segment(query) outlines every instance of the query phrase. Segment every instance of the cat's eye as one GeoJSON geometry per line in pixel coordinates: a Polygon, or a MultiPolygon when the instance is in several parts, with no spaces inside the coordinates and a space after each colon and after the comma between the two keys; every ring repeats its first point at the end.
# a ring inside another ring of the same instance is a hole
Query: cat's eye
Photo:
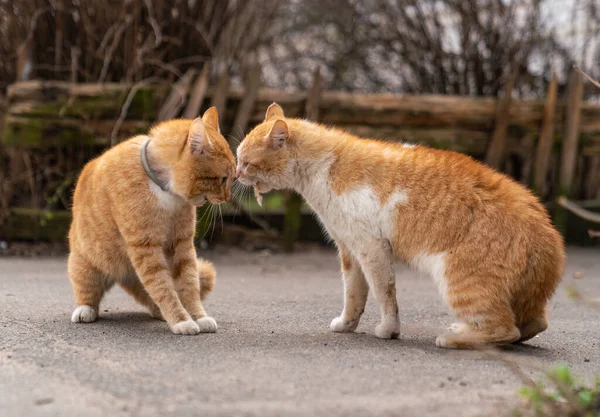
{"type": "Polygon", "coordinates": [[[227,181],[227,177],[221,177],[220,181],[223,186],[227,181]]]}

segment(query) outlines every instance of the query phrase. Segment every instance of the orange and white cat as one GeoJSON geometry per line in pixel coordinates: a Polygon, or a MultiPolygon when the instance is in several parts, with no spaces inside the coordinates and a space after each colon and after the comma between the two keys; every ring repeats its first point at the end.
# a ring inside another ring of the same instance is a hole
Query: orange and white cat
{"type": "Polygon", "coordinates": [[[118,283],[141,304],[148,308],[152,316],[165,319],[174,334],[197,334],[201,332],[216,332],[217,325],[214,319],[206,315],[200,300],[213,289],[216,272],[211,263],[197,258],[193,241],[196,225],[196,207],[206,202],[221,203],[229,200],[231,183],[235,172],[235,159],[226,141],[219,132],[217,110],[211,107],[201,118],[193,120],[173,120],[161,123],[151,129],[148,134],[134,137],[112,148],[85,166],[76,185],[73,206],[73,219],[69,234],[70,252],[68,262],[68,273],[78,306],[72,314],[72,322],[93,322],[98,318],[99,304],[104,294],[114,283],[118,283]]]}
{"type": "Polygon", "coordinates": [[[527,189],[505,176],[466,156],[452,152],[358,138],[347,133],[302,120],[286,118],[278,105],[272,104],[267,111],[265,121],[252,130],[239,146],[237,175],[240,181],[263,193],[272,189],[290,188],[300,193],[311,206],[338,247],[343,275],[345,299],[343,312],[331,322],[331,330],[338,332],[355,331],[364,309],[370,287],[381,309],[381,321],[374,330],[377,337],[397,338],[400,331],[393,262],[395,257],[416,269],[432,276],[442,295],[459,320],[437,338],[436,345],[449,348],[472,348],[484,344],[505,344],[529,339],[547,328],[546,305],[562,276],[565,259],[563,239],[551,224],[546,210],[527,189]]]}

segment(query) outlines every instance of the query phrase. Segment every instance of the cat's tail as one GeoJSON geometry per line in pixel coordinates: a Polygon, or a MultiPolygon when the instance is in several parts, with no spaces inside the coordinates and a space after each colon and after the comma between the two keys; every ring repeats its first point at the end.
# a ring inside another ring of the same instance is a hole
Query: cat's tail
{"type": "Polygon", "coordinates": [[[202,300],[213,290],[216,278],[216,271],[212,263],[201,258],[198,258],[198,266],[200,285],[200,295],[202,300]]]}

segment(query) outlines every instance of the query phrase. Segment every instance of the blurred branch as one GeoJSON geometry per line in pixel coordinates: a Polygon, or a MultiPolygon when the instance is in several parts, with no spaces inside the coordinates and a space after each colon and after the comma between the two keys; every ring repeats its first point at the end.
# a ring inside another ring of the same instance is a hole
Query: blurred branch
{"type": "Polygon", "coordinates": [[[600,214],[585,209],[570,201],[564,196],[560,196],[557,201],[560,206],[566,209],[581,218],[588,221],[596,223],[600,223],[600,214]]]}
{"type": "Polygon", "coordinates": [[[126,99],[121,109],[120,115],[115,124],[111,133],[111,146],[115,146],[118,142],[117,141],[118,133],[121,126],[127,115],[130,106],[136,94],[140,89],[153,82],[159,81],[158,77],[150,77],[134,84],[130,90],[126,99]]]}

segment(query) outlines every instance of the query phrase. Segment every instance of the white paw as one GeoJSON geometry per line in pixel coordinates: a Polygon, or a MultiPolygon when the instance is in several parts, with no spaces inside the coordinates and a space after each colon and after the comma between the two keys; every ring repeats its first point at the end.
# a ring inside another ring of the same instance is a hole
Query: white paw
{"type": "Polygon", "coordinates": [[[333,319],[330,325],[330,329],[335,332],[354,332],[356,329],[358,324],[358,320],[344,320],[341,316],[333,319]]]}
{"type": "Polygon", "coordinates": [[[375,331],[376,337],[384,339],[397,339],[400,334],[400,321],[398,317],[387,317],[380,324],[376,326],[375,331]]]}
{"type": "Polygon", "coordinates": [[[194,320],[189,320],[187,321],[183,321],[177,323],[172,326],[172,331],[174,334],[185,335],[196,335],[200,333],[200,329],[194,320]]]}
{"type": "Polygon", "coordinates": [[[218,327],[216,321],[211,317],[206,316],[202,318],[195,320],[198,325],[201,333],[214,333],[217,331],[218,327]]]}
{"type": "Polygon", "coordinates": [[[453,339],[452,332],[447,332],[440,334],[436,339],[436,346],[442,348],[456,348],[456,343],[453,339]]]}
{"type": "Polygon", "coordinates": [[[441,348],[447,347],[448,343],[446,334],[442,334],[437,337],[435,342],[437,347],[443,347],[441,348]]]}
{"type": "Polygon", "coordinates": [[[449,326],[448,330],[453,333],[455,334],[459,334],[463,333],[468,329],[468,325],[464,323],[458,322],[457,323],[453,323],[449,326]]]}
{"type": "Polygon", "coordinates": [[[98,317],[96,309],[90,306],[86,305],[81,305],[76,308],[72,314],[71,321],[75,323],[88,323],[96,321],[98,317]]]}

